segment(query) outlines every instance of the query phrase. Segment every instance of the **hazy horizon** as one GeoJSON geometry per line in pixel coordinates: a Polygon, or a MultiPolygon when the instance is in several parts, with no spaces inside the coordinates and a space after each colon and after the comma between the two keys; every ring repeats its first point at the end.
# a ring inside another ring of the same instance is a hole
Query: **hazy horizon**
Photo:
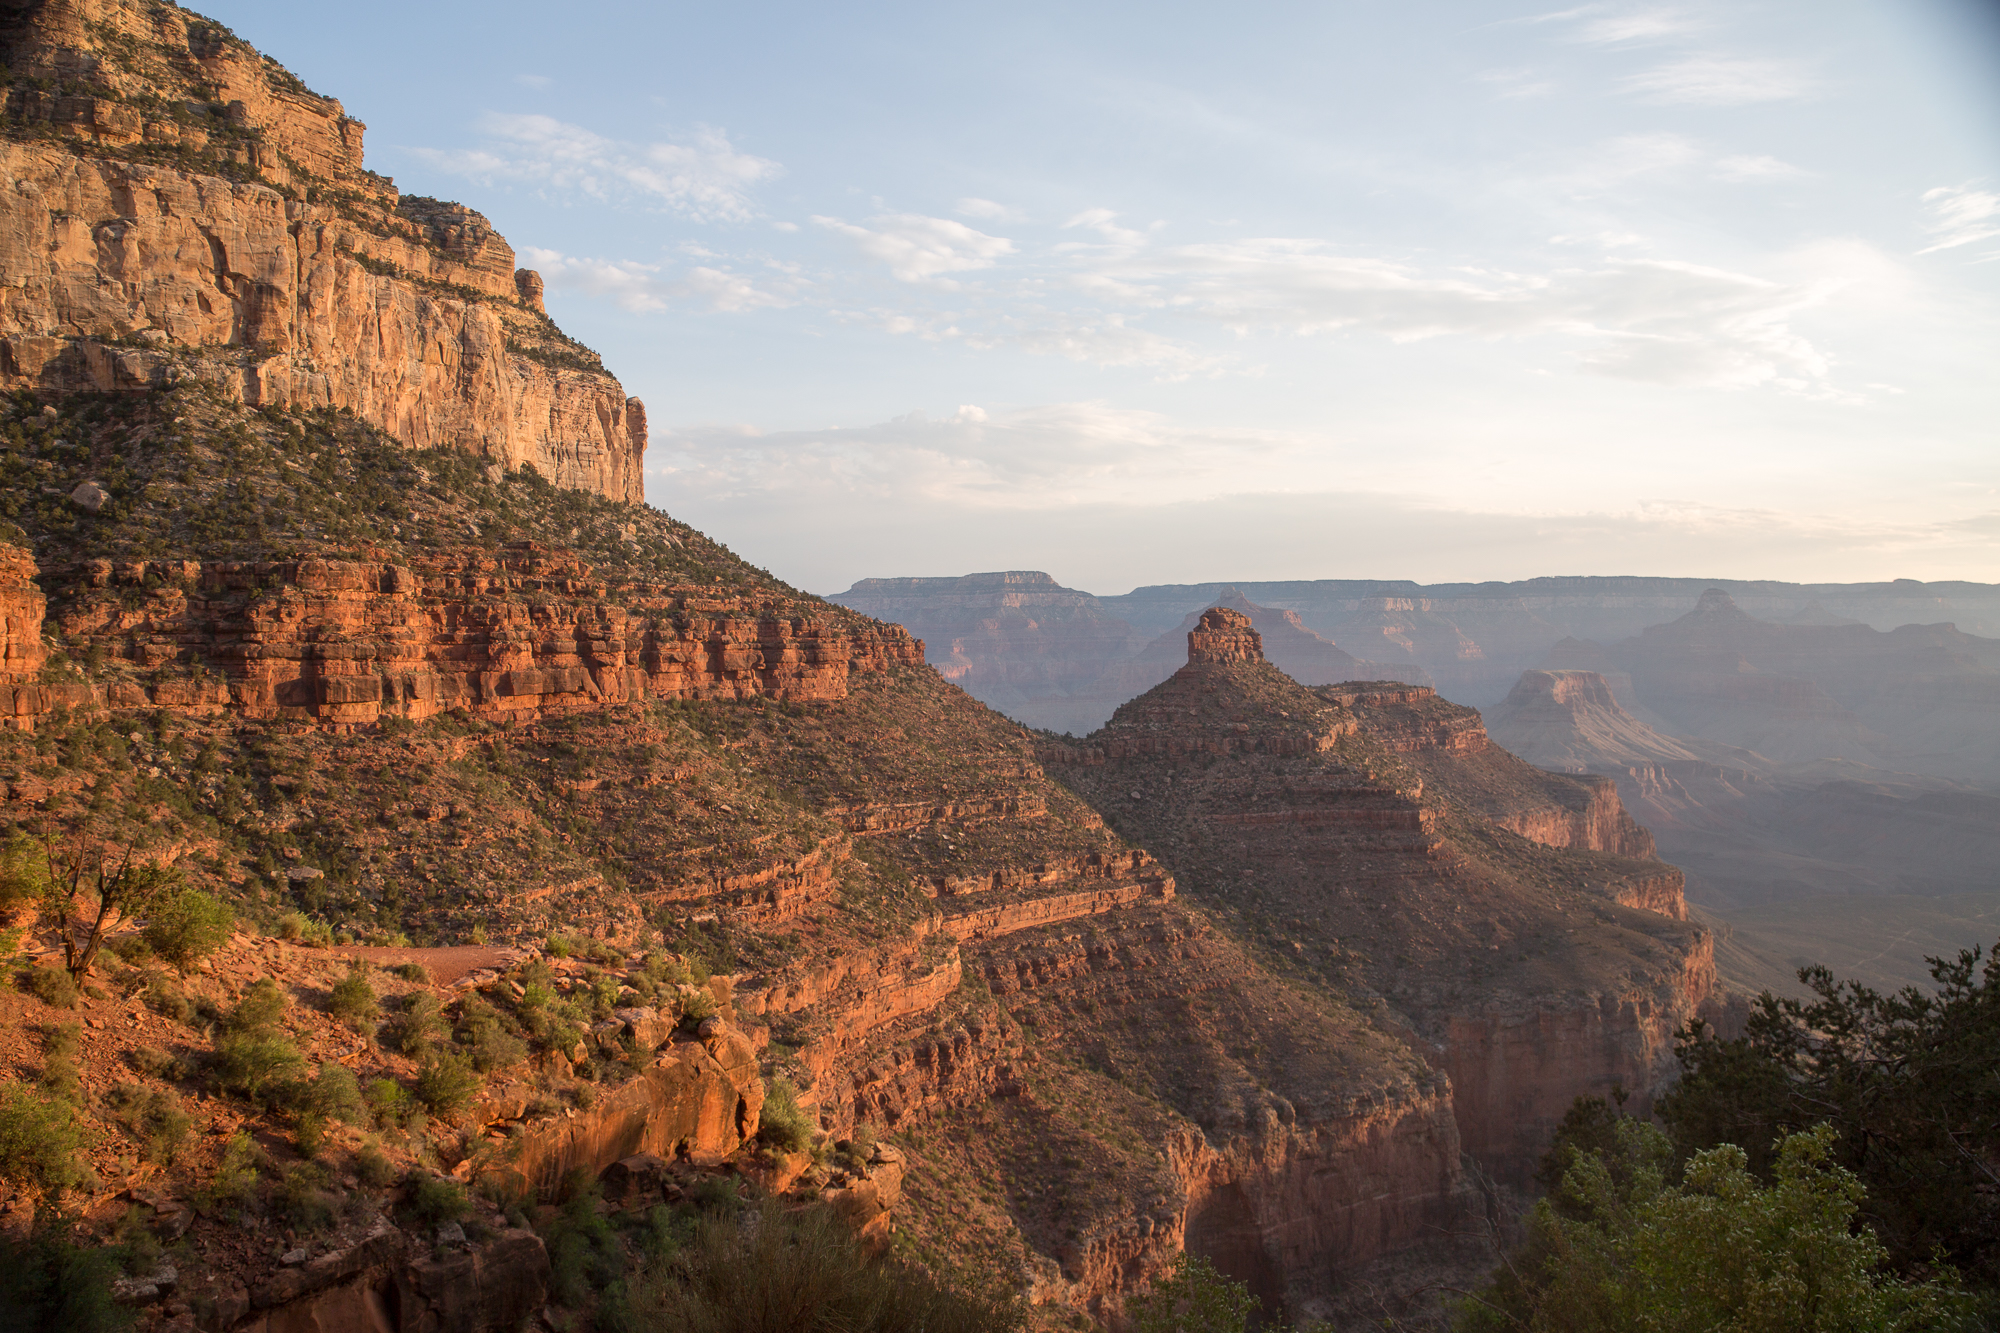
{"type": "Polygon", "coordinates": [[[804,588],[830,593],[868,576],[1031,567],[1088,590],[1231,578],[1368,577],[1477,582],[1571,572],[1828,581],[1990,579],[2000,567],[2000,170],[2000,47],[1988,9],[1972,2],[1371,6],[1268,5],[1229,12],[1120,5],[968,11],[925,6],[591,6],[548,17],[522,4],[306,9],[223,0],[202,7],[368,122],[368,162],[408,191],[460,199],[485,212],[548,283],[548,308],[649,405],[648,499],[804,588]]]}

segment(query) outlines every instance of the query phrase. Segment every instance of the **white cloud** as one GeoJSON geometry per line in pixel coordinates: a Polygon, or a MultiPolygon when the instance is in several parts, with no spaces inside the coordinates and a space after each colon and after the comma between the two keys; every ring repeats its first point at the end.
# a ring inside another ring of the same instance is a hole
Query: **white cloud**
{"type": "Polygon", "coordinates": [[[516,76],[515,82],[535,90],[543,90],[553,85],[553,79],[549,76],[531,73],[524,73],[516,76]]]}
{"type": "MultiPolygon", "coordinates": [[[[1064,230],[1082,228],[1096,232],[1113,246],[1134,248],[1145,245],[1149,237],[1145,233],[1119,226],[1116,222],[1118,214],[1112,210],[1100,207],[1086,210],[1071,218],[1063,224],[1064,230]]],[[[1059,251],[1067,247],[1058,246],[1059,251]]]]}
{"type": "MultiPolygon", "coordinates": [[[[1684,11],[1670,8],[1641,8],[1594,17],[1582,23],[1576,35],[1578,40],[1596,45],[1622,45],[1677,36],[1696,31],[1704,25],[1684,11]]],[[[1605,7],[1595,7],[1600,14],[1605,7]]]]}
{"type": "Polygon", "coordinates": [[[1771,156],[1738,154],[1721,157],[1715,162],[1715,174],[1718,179],[1729,182],[1748,182],[1798,178],[1810,174],[1800,168],[1771,156]]]}
{"type": "Polygon", "coordinates": [[[696,221],[742,221],[756,215],[751,188],[780,174],[780,164],[736,151],[722,131],[702,126],[684,141],[622,142],[546,115],[488,113],[478,123],[488,143],[472,150],[415,150],[439,168],[485,182],[508,179],[534,183],[554,192],[577,193],[604,200],[634,196],[655,201],[696,221]]]}
{"type": "Polygon", "coordinates": [[[1961,186],[1957,187],[1940,187],[1927,191],[1921,198],[1930,217],[1923,227],[1938,239],[1917,253],[1925,254],[1970,244],[2000,235],[2000,194],[1961,186]]]}
{"type": "Polygon", "coordinates": [[[1828,358],[1788,322],[1853,281],[1875,280],[1879,256],[1830,251],[1800,259],[1797,274],[1785,282],[1709,267],[1663,260],[1608,258],[1594,265],[1526,273],[1472,270],[1429,271],[1371,256],[1342,254],[1312,239],[1267,238],[1157,250],[1108,261],[1081,276],[1087,291],[1235,329],[1318,335],[1348,328],[1368,329],[1401,343],[1448,335],[1483,337],[1553,336],[1585,340],[1579,364],[1595,373],[1665,384],[1734,389],[1767,384],[1798,392],[1827,393],[1828,358]]]}
{"type": "Polygon", "coordinates": [[[990,200],[977,197],[960,198],[953,210],[963,216],[996,221],[1021,222],[1026,220],[1026,215],[1019,209],[990,200]]]}
{"type": "Polygon", "coordinates": [[[1529,99],[1547,96],[1555,92],[1555,83],[1537,70],[1525,68],[1488,69],[1475,77],[1493,88],[1495,96],[1505,99],[1529,99]]]}
{"type": "Polygon", "coordinates": [[[1799,98],[1812,91],[1812,83],[1792,61],[1697,54],[1674,60],[1626,80],[1626,87],[1652,101],[1705,106],[1731,106],[1799,98]]]}
{"type": "Polygon", "coordinates": [[[893,276],[904,282],[950,285],[944,274],[990,268],[998,258],[1016,253],[1011,240],[982,233],[956,221],[915,214],[891,214],[872,218],[868,228],[833,217],[815,216],[812,221],[851,240],[862,253],[888,266],[893,276]]]}
{"type": "Polygon", "coordinates": [[[697,265],[677,275],[669,274],[665,266],[634,261],[572,257],[553,250],[527,246],[520,253],[522,259],[541,273],[550,291],[570,290],[612,300],[622,308],[637,313],[660,312],[677,303],[694,304],[727,313],[788,306],[796,301],[797,283],[761,287],[748,278],[724,268],[697,265]]]}
{"type": "Polygon", "coordinates": [[[1216,492],[1252,462],[1311,447],[1309,442],[1281,433],[1179,429],[1165,415],[1082,401],[1016,409],[963,408],[941,420],[916,411],[875,425],[820,431],[760,433],[739,427],[678,428],[655,438],[660,473],[678,490],[697,490],[708,496],[763,494],[777,497],[836,494],[855,499],[1023,510],[1117,496],[1127,502],[1168,502],[1216,492]]]}

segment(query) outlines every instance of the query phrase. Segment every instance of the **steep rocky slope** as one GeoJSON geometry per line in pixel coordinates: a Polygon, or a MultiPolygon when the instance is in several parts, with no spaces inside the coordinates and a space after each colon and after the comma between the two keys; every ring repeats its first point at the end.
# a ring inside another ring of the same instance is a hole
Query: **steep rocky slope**
{"type": "Polygon", "coordinates": [[[509,469],[527,463],[557,483],[635,502],[642,498],[646,416],[591,352],[560,332],[542,310],[540,278],[514,266],[514,252],[479,213],[456,203],[400,195],[393,183],[362,166],[363,124],[209,20],[156,0],[12,0],[0,9],[0,54],[10,79],[0,123],[0,161],[10,185],[0,204],[0,389],[125,391],[198,376],[251,405],[346,408],[410,446],[462,448],[509,469]]]}
{"type": "Polygon", "coordinates": [[[1441,702],[1429,689],[1390,684],[1305,689],[1263,661],[1255,632],[1240,615],[1214,609],[1190,638],[1190,663],[1170,680],[1121,708],[1109,726],[1075,746],[1050,745],[1047,757],[1123,831],[1154,849],[1188,892],[1315,983],[1378,999],[1382,1015],[1450,1076],[1456,1121],[1467,1151],[1501,1179],[1525,1179],[1537,1144],[1580,1091],[1604,1093],[1616,1082],[1643,1098],[1669,1071],[1673,1032],[1712,999],[1712,937],[1685,920],[1678,871],[1650,858],[1650,841],[1623,812],[1609,783],[1588,784],[1532,769],[1488,743],[1473,711],[1441,702]]]}
{"type": "MultiPolygon", "coordinates": [[[[1041,770],[1032,738],[920,665],[922,646],[899,630],[801,596],[657,512],[553,486],[526,470],[495,476],[451,450],[409,451],[348,417],[247,410],[198,383],[121,399],[13,400],[0,427],[20,440],[7,620],[13,729],[0,747],[7,822],[63,821],[169,861],[268,931],[291,912],[335,945],[588,948],[596,971],[579,979],[589,1047],[549,1046],[427,1139],[441,1164],[549,1189],[565,1172],[678,1142],[797,1194],[860,1189],[847,1169],[740,1147],[756,1127],[762,1076],[787,1078],[829,1142],[862,1127],[899,1136],[897,1245],[937,1271],[1022,1292],[1045,1312],[1109,1313],[1189,1244],[1255,1281],[1274,1308],[1325,1299],[1348,1273],[1450,1229],[1468,1203],[1447,1087],[1431,1063],[1338,992],[1273,969],[1258,947],[1177,897],[1172,875],[1041,770]],[[666,967],[717,975],[729,1028],[699,1044],[599,986],[645,987],[645,950],[665,951],[666,967]],[[65,498],[88,470],[113,497],[94,514],[65,498]],[[504,1167],[481,1156],[483,1142],[512,1144],[504,1167]],[[578,1082],[612,1085],[581,1107],[578,1082]]],[[[209,1088],[199,1032],[160,1092],[209,1088]]],[[[522,975],[488,970],[471,981],[505,1015],[522,975]]],[[[202,1157],[150,1188],[184,1199],[215,1164],[202,1157]]],[[[369,1077],[413,1077],[366,1047],[369,1077]]],[[[399,1281],[379,1263],[352,1282],[399,1281]]],[[[299,977],[309,1003],[328,982],[299,977]]]]}

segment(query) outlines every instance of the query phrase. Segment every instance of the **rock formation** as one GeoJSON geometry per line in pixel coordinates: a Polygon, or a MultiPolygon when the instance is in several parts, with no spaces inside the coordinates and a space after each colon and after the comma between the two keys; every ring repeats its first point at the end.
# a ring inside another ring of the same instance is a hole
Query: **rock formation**
{"type": "Polygon", "coordinates": [[[0,160],[10,184],[0,204],[0,386],[50,392],[135,390],[193,375],[252,405],[346,408],[412,447],[460,447],[508,468],[530,465],[554,482],[634,502],[643,500],[644,408],[542,312],[538,277],[515,272],[513,251],[480,214],[461,205],[403,195],[362,163],[363,125],[216,25],[170,5],[134,5],[115,0],[13,0],[0,13],[0,41],[13,82],[0,125],[0,160]]]}
{"type": "Polygon", "coordinates": [[[1153,848],[1188,893],[1280,956],[1289,956],[1322,984],[1383,1003],[1382,1020],[1449,1076],[1454,1117],[1464,1149],[1499,1179],[1524,1180],[1540,1144],[1575,1096],[1622,1086],[1643,1099],[1670,1073],[1673,1033],[1712,998],[1713,938],[1686,921],[1678,871],[1653,859],[1651,840],[1622,810],[1613,786],[1535,770],[1487,741],[1476,712],[1440,701],[1431,689],[1390,682],[1305,689],[1260,659],[1240,616],[1215,609],[1189,637],[1189,663],[1170,680],[1120,708],[1109,726],[1074,746],[1048,746],[1044,756],[1121,831],[1153,848]]]}
{"type": "MultiPolygon", "coordinates": [[[[1057,585],[1047,574],[1018,571],[950,579],[867,579],[828,600],[904,626],[927,643],[930,664],[986,704],[1032,727],[1082,736],[1102,725],[1118,705],[1172,675],[1185,661],[1185,637],[1202,613],[1190,611],[1177,626],[1151,640],[1104,611],[1096,597],[1057,585]]],[[[1314,685],[1385,676],[1427,683],[1422,669],[1362,661],[1304,626],[1296,613],[1256,605],[1231,588],[1212,603],[1246,616],[1263,637],[1265,655],[1295,679],[1314,685]]]]}

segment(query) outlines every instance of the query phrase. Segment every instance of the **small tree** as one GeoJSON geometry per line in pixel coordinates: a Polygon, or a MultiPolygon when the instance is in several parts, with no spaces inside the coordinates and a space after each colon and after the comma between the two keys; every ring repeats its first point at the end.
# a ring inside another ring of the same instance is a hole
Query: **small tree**
{"type": "Polygon", "coordinates": [[[1218,1273],[1207,1259],[1183,1253],[1171,1276],[1154,1283],[1150,1291],[1127,1302],[1127,1312],[1136,1333],[1242,1333],[1258,1303],[1244,1283],[1233,1281],[1218,1273]]]}
{"type": "Polygon", "coordinates": [[[231,908],[217,897],[192,888],[185,888],[166,896],[153,907],[143,937],[154,952],[184,976],[203,959],[214,953],[226,943],[234,927],[234,914],[231,908]]]}
{"type": "Polygon", "coordinates": [[[86,825],[80,825],[65,839],[48,832],[43,838],[41,864],[34,869],[34,890],[45,912],[60,922],[65,968],[80,985],[93,966],[109,925],[120,917],[143,913],[181,884],[180,871],[167,864],[134,861],[138,842],[130,842],[115,859],[86,825]]]}
{"type": "Polygon", "coordinates": [[[1854,1223],[1866,1189],[1831,1158],[1836,1134],[1826,1125],[1785,1137],[1774,1150],[1773,1183],[1765,1187],[1750,1173],[1745,1151],[1730,1144],[1694,1154],[1676,1183],[1671,1145],[1659,1129],[1633,1118],[1619,1118],[1612,1127],[1614,1150],[1568,1150],[1570,1164],[1556,1192],[1529,1215],[1528,1238],[1492,1286],[1463,1304],[1458,1327],[1466,1333],[1526,1329],[1542,1333],[1706,1333],[1723,1329],[1754,1333],[1935,1333],[1970,1327],[1971,1302],[1948,1271],[1942,1280],[1900,1281],[1879,1271],[1889,1255],[1871,1230],[1854,1223]]]}

